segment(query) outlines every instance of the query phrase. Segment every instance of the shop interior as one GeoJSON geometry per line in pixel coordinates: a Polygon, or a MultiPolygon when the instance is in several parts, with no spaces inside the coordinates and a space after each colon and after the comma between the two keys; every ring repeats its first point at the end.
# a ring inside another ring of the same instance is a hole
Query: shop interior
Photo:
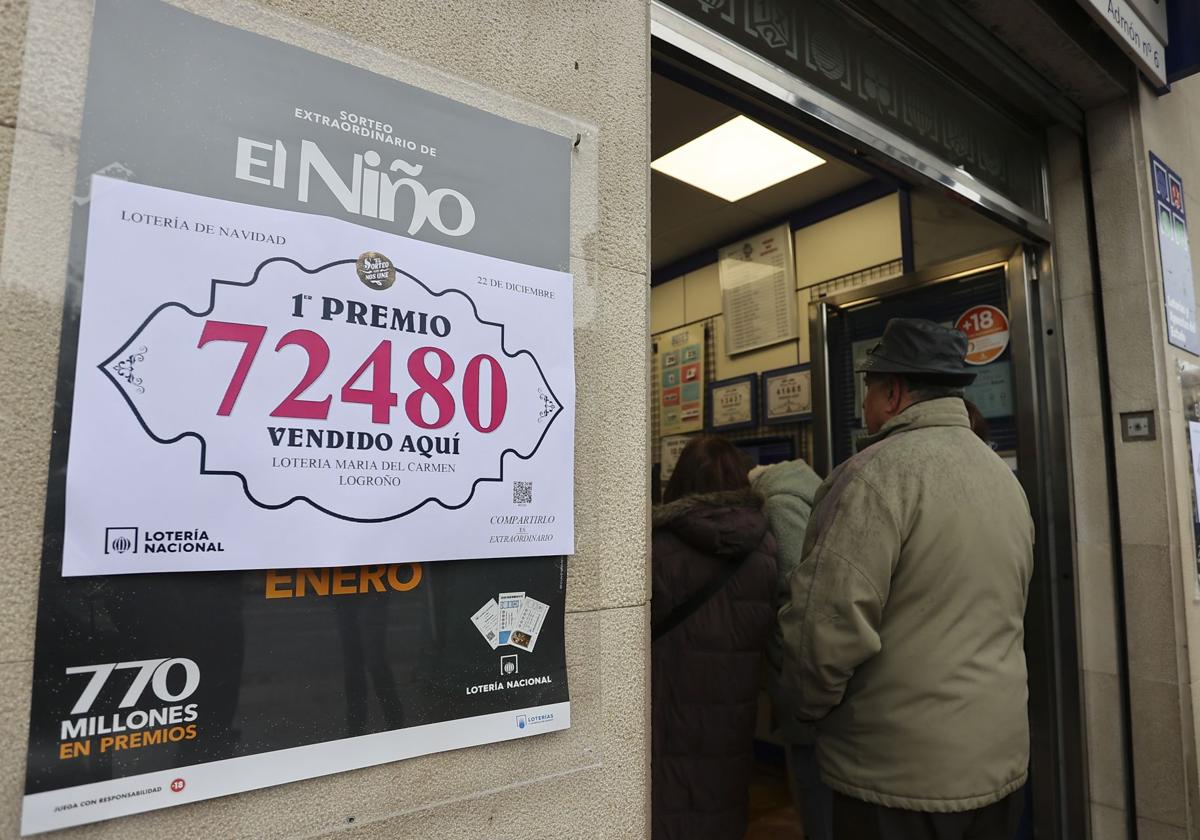
{"type": "MultiPolygon", "coordinates": [[[[651,287],[653,492],[658,502],[680,448],[697,432],[715,432],[735,442],[752,465],[804,457],[822,474],[850,455],[862,427],[859,388],[851,363],[878,339],[888,318],[904,314],[954,324],[979,312],[1009,312],[1009,288],[994,256],[1019,250],[1022,236],[934,185],[914,183],[868,160],[847,142],[789,115],[786,109],[670,61],[656,60],[652,78],[651,287]]],[[[763,694],[755,752],[758,770],[751,795],[751,837],[796,838],[804,836],[788,795],[780,746],[771,739],[767,700],[763,694]]],[[[993,448],[1017,471],[1018,455],[1013,353],[1005,327],[1003,347],[980,355],[979,377],[968,393],[986,419],[993,448]]]]}

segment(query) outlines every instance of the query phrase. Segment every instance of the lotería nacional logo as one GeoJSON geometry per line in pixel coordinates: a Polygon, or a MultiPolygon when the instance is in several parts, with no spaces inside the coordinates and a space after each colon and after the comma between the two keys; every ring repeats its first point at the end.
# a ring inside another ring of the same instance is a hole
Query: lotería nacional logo
{"type": "Polygon", "coordinates": [[[509,676],[517,674],[519,669],[518,662],[518,657],[515,653],[510,655],[501,655],[500,668],[502,676],[509,676]]]}
{"type": "Polygon", "coordinates": [[[138,527],[107,527],[105,531],[104,554],[205,553],[203,552],[223,553],[225,549],[219,537],[210,536],[206,529],[172,530],[156,530],[147,527],[144,532],[138,527]]]}
{"type": "Polygon", "coordinates": [[[138,553],[139,545],[139,530],[135,527],[107,527],[105,531],[105,554],[117,554],[138,553]]]}

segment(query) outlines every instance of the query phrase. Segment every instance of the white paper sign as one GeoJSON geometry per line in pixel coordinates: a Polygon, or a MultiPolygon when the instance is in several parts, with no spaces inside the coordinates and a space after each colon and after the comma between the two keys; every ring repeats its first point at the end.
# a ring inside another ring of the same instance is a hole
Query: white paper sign
{"type": "Polygon", "coordinates": [[[785,224],[721,249],[718,264],[726,338],[726,352],[731,355],[775,344],[799,336],[791,228],[785,224]]]}
{"type": "Polygon", "coordinates": [[[390,560],[427,561],[473,557],[567,554],[573,551],[573,416],[572,283],[571,276],[376,231],[325,217],[239,204],[97,177],[93,182],[67,483],[64,575],[253,568],[285,560],[298,566],[338,566],[390,560]]]}

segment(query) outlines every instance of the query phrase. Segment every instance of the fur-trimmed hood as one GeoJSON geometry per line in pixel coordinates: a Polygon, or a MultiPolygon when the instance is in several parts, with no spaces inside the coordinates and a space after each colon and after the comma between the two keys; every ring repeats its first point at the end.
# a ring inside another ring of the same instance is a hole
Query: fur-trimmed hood
{"type": "Polygon", "coordinates": [[[747,829],[746,798],[753,765],[752,749],[758,705],[763,652],[775,615],[773,596],[776,587],[775,542],[768,532],[762,499],[748,488],[741,491],[691,495],[653,510],[651,628],[656,636],[651,646],[652,836],[655,840],[729,840],[742,837],[747,829]],[[701,594],[705,598],[695,606],[690,603],[701,594]],[[680,621],[676,611],[689,610],[680,621]]]}
{"type": "Polygon", "coordinates": [[[764,500],[761,495],[749,489],[689,495],[670,503],[653,508],[652,520],[654,532],[666,531],[672,533],[687,544],[704,553],[731,559],[740,558],[759,546],[767,530],[767,520],[763,510],[764,500]]]}

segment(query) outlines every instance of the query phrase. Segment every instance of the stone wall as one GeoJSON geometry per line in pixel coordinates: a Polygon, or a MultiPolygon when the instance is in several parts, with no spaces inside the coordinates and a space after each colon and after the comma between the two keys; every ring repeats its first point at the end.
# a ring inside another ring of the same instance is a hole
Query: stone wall
{"type": "MultiPolygon", "coordinates": [[[[577,554],[570,559],[566,626],[574,725],[567,732],[420,758],[68,830],[60,836],[137,838],[308,837],[343,832],[350,837],[509,838],[641,838],[648,835],[648,407],[647,403],[648,19],[647,0],[517,0],[500,4],[478,0],[274,0],[262,5],[182,1],[180,6],[356,64],[354,44],[370,45],[360,58],[368,68],[423,86],[423,66],[440,93],[457,96],[445,73],[470,82],[460,99],[491,109],[488,91],[498,92],[495,111],[534,124],[549,111],[586,124],[572,163],[572,271],[575,275],[577,384],[576,471],[577,554]]],[[[17,835],[23,785],[37,584],[77,133],[88,42],[89,4],[75,0],[0,0],[0,222],[5,223],[0,265],[0,412],[5,433],[0,452],[0,747],[0,837],[17,835]],[[36,68],[21,84],[26,37],[38,44],[36,68]]]]}

